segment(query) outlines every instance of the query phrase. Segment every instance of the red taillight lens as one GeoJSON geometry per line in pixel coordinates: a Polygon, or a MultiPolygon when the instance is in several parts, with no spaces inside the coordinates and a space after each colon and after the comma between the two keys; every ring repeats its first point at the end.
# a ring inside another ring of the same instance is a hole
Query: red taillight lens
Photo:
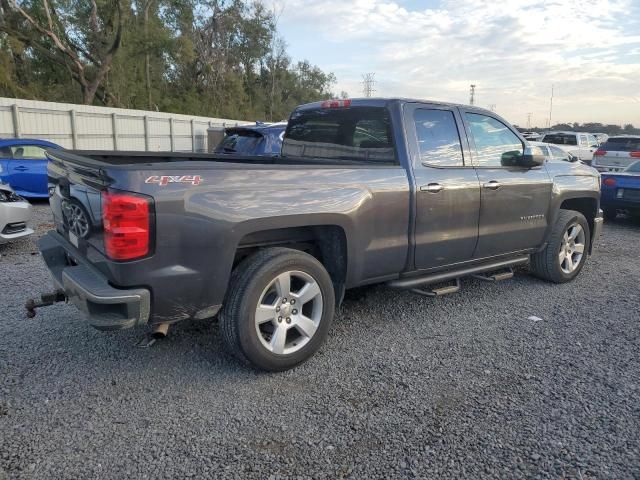
{"type": "Polygon", "coordinates": [[[343,100],[331,100],[323,101],[321,104],[321,108],[343,108],[350,107],[352,102],[351,99],[345,99],[343,100]]]}
{"type": "Polygon", "coordinates": [[[633,151],[629,153],[629,156],[632,157],[636,158],[640,158],[640,151],[633,151]]]}
{"type": "Polygon", "coordinates": [[[603,156],[607,154],[607,151],[605,150],[599,149],[594,152],[594,156],[603,156]]]}
{"type": "Polygon", "coordinates": [[[105,251],[106,255],[113,260],[130,260],[142,257],[148,254],[150,250],[150,201],[142,197],[124,193],[102,192],[102,211],[105,251]]]}
{"type": "Polygon", "coordinates": [[[616,181],[614,178],[609,177],[604,179],[602,183],[607,186],[611,186],[611,187],[615,186],[617,182],[616,181]]]}

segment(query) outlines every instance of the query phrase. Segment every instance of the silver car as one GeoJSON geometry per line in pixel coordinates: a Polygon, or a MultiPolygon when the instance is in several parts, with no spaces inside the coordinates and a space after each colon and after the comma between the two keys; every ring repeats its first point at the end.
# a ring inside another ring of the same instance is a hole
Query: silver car
{"type": "Polygon", "coordinates": [[[602,144],[594,154],[593,167],[602,172],[620,172],[632,164],[640,159],[640,136],[636,135],[621,135],[609,137],[606,142],[602,144]]]}
{"type": "Polygon", "coordinates": [[[32,208],[29,202],[15,193],[10,186],[0,183],[0,244],[32,234],[33,230],[28,227],[27,223],[30,219],[32,214],[32,208]]]}

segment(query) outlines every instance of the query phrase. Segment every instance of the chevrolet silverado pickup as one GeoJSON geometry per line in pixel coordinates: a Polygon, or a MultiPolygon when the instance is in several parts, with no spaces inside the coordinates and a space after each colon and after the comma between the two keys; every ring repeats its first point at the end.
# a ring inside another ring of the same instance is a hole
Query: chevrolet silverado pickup
{"type": "Polygon", "coordinates": [[[317,102],[298,107],[290,116],[279,157],[178,153],[49,151],[49,177],[52,209],[56,228],[38,241],[56,289],[40,302],[31,302],[30,308],[68,299],[86,314],[89,324],[99,329],[118,329],[147,325],[160,329],[180,320],[218,318],[224,345],[239,359],[260,369],[275,371],[288,369],[311,357],[324,340],[346,289],[379,282],[428,296],[457,292],[462,277],[473,275],[492,281],[509,278],[514,266],[527,264],[534,275],[557,284],[575,279],[583,267],[602,226],[599,173],[578,162],[547,162],[537,147],[528,145],[516,129],[495,113],[474,107],[418,100],[366,98],[317,102]]]}

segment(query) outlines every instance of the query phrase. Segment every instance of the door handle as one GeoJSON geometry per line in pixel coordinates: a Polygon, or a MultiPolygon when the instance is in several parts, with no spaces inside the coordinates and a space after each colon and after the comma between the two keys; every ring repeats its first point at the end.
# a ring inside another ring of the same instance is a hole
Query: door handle
{"type": "Polygon", "coordinates": [[[492,189],[490,190],[495,190],[501,187],[501,184],[497,181],[493,180],[483,184],[483,188],[492,189]]]}
{"type": "Polygon", "coordinates": [[[28,169],[28,167],[20,166],[16,167],[15,166],[14,170],[23,171],[29,170],[28,169]]]}
{"type": "Polygon", "coordinates": [[[445,187],[440,184],[436,183],[429,183],[429,184],[421,186],[419,191],[425,191],[431,193],[437,193],[443,190],[444,188],[445,187]]]}

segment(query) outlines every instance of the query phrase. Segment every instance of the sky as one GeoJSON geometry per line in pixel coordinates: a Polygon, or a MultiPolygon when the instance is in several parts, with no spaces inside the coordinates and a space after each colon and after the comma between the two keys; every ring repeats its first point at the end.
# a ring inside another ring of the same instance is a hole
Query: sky
{"type": "Polygon", "coordinates": [[[375,72],[374,96],[396,96],[445,101],[468,104],[470,84],[476,84],[475,105],[491,108],[513,123],[526,127],[530,113],[531,126],[546,127],[549,120],[552,85],[554,93],[551,123],[570,122],[593,122],[640,125],[640,0],[498,0],[270,0],[278,16],[278,28],[294,60],[306,59],[337,76],[334,92],[347,91],[350,97],[363,96],[362,74],[375,72]]]}

